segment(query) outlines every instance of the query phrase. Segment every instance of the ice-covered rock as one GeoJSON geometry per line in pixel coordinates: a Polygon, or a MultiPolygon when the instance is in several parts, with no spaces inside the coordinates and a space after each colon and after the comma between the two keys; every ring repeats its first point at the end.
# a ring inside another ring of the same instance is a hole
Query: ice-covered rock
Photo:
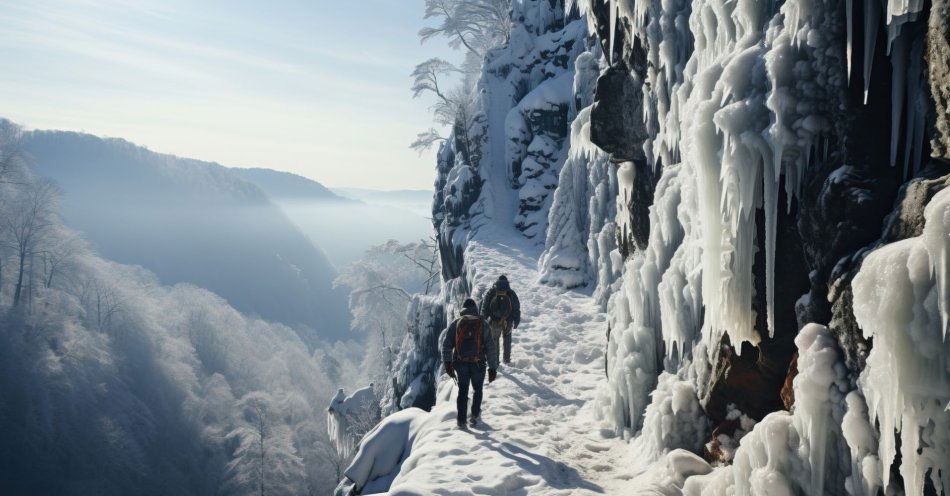
{"type": "Polygon", "coordinates": [[[360,444],[359,449],[351,463],[344,472],[345,478],[338,487],[336,492],[337,496],[348,496],[352,494],[374,494],[388,491],[402,464],[411,455],[413,443],[432,418],[425,411],[415,408],[409,408],[388,416],[368,433],[360,444]]]}
{"type": "Polygon", "coordinates": [[[370,385],[356,391],[351,396],[346,396],[343,389],[339,389],[328,408],[327,427],[330,438],[337,452],[341,458],[346,459],[352,455],[363,434],[379,421],[380,413],[378,403],[374,390],[374,385],[370,385]]]}
{"type": "Polygon", "coordinates": [[[438,338],[441,332],[447,326],[445,306],[435,297],[423,295],[413,295],[407,310],[408,331],[394,362],[392,383],[387,389],[381,402],[382,414],[387,415],[402,409],[413,407],[428,410],[435,404],[435,390],[441,363],[438,338]]]}
{"type": "Polygon", "coordinates": [[[947,262],[950,251],[950,189],[943,189],[933,197],[923,213],[926,221],[921,235],[882,246],[867,256],[852,284],[854,292],[854,314],[866,337],[873,339],[874,345],[867,358],[867,365],[859,378],[859,386],[866,399],[871,422],[879,425],[881,434],[879,452],[883,487],[887,487],[891,478],[889,468],[897,452],[895,433],[900,435],[901,473],[907,494],[922,494],[927,477],[939,491],[950,487],[950,398],[950,302],[950,267],[947,262]]]}

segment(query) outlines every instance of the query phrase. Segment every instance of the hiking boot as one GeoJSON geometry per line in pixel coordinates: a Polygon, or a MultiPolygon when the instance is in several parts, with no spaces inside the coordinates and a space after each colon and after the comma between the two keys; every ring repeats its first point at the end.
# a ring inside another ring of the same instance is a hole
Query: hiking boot
{"type": "Polygon", "coordinates": [[[473,428],[475,428],[478,424],[478,417],[471,417],[473,418],[469,419],[469,426],[473,428]]]}
{"type": "Polygon", "coordinates": [[[460,430],[467,430],[467,428],[466,423],[460,420],[458,421],[457,422],[457,428],[460,430]]]}

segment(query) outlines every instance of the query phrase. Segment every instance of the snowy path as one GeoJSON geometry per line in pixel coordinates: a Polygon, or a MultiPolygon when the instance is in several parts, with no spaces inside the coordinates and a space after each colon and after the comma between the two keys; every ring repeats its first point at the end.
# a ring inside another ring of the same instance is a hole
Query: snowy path
{"type": "Polygon", "coordinates": [[[473,242],[466,255],[476,274],[476,295],[502,273],[507,274],[522,302],[522,325],[515,330],[511,365],[502,365],[497,381],[486,385],[481,426],[466,432],[455,428],[455,386],[444,378],[439,391],[440,402],[433,410],[434,421],[421,434],[391,488],[391,494],[470,494],[519,495],[616,494],[630,474],[627,467],[626,478],[613,473],[628,454],[626,442],[602,436],[593,417],[592,404],[598,385],[604,378],[603,354],[605,317],[589,296],[536,284],[536,255],[511,246],[473,242]]]}

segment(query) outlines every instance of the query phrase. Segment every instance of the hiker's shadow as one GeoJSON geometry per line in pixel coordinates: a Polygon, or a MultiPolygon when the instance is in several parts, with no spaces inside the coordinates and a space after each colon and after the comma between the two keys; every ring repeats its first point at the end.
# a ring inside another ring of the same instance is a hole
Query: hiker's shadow
{"type": "Polygon", "coordinates": [[[539,384],[529,385],[520,380],[512,374],[505,374],[503,377],[522,389],[528,395],[534,395],[546,401],[550,401],[558,405],[572,405],[580,407],[584,404],[584,401],[577,399],[569,399],[557,392],[543,385],[539,384]]]}
{"type": "Polygon", "coordinates": [[[550,458],[527,450],[510,442],[497,440],[493,435],[494,429],[488,424],[483,422],[481,428],[482,432],[475,433],[475,437],[503,456],[515,462],[521,470],[541,477],[552,487],[558,489],[582,489],[597,493],[604,493],[603,488],[584,479],[576,469],[562,462],[556,461],[550,458]]]}

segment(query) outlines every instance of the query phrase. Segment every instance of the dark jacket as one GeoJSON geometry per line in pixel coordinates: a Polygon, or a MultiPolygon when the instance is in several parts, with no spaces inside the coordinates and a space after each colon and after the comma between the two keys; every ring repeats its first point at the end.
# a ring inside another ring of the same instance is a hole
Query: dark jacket
{"type": "MultiPolygon", "coordinates": [[[[457,358],[455,353],[456,333],[458,324],[462,317],[479,315],[477,309],[473,308],[464,308],[460,313],[461,317],[452,322],[447,329],[443,336],[441,348],[442,360],[445,362],[453,362],[457,358]]],[[[493,370],[497,370],[499,363],[499,353],[497,344],[492,340],[488,321],[483,319],[482,326],[483,337],[482,340],[482,349],[480,353],[481,361],[487,363],[489,368],[493,370]]]]}
{"type": "Polygon", "coordinates": [[[511,289],[508,281],[499,279],[495,283],[483,296],[479,306],[482,310],[482,314],[486,319],[490,318],[489,311],[490,302],[498,290],[504,290],[508,292],[512,303],[512,311],[510,318],[513,327],[517,328],[520,323],[521,312],[519,299],[516,293],[511,289]]]}

